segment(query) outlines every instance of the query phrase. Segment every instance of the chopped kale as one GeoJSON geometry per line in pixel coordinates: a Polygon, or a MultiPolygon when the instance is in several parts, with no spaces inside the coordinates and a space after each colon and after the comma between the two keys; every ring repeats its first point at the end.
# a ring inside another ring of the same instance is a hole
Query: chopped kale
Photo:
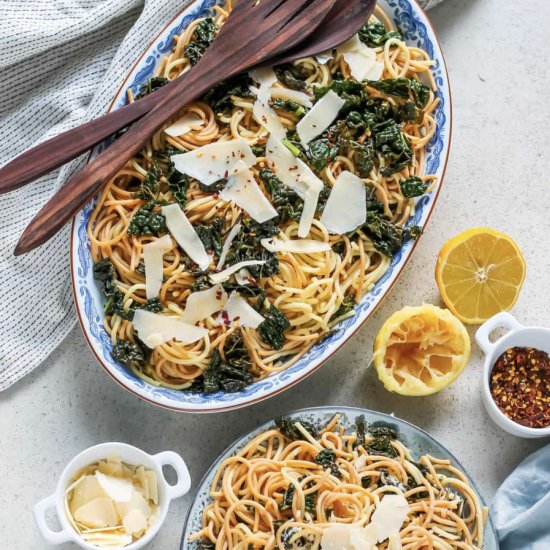
{"type": "Polygon", "coordinates": [[[410,225],[412,226],[407,226],[403,231],[404,236],[410,238],[414,240],[418,239],[422,234],[424,229],[420,226],[416,225],[410,225]]]}
{"type": "Polygon", "coordinates": [[[282,142],[291,152],[295,157],[301,157],[305,155],[305,151],[297,135],[298,134],[289,134],[286,139],[282,140],[282,142]]]}
{"type": "Polygon", "coordinates": [[[199,225],[194,227],[195,230],[207,251],[212,252],[219,256],[222,250],[222,239],[221,235],[223,227],[223,218],[216,218],[209,224],[199,225]]]}
{"type": "Polygon", "coordinates": [[[280,310],[271,304],[266,312],[261,312],[265,320],[256,328],[262,340],[276,350],[282,349],[286,339],[284,333],[290,326],[290,322],[280,310]]]}
{"type": "Polygon", "coordinates": [[[304,116],[307,112],[307,108],[300,104],[294,101],[290,100],[284,100],[280,98],[275,98],[270,102],[272,107],[287,111],[292,113],[300,118],[304,116]]]}
{"type": "Polygon", "coordinates": [[[328,164],[334,160],[338,154],[339,148],[327,137],[321,137],[314,140],[309,143],[308,150],[306,154],[308,159],[313,167],[317,172],[321,172],[325,167],[328,164]]]}
{"type": "Polygon", "coordinates": [[[336,463],[336,455],[334,450],[330,449],[324,449],[319,452],[315,458],[315,462],[321,466],[325,469],[329,469],[333,475],[339,479],[341,479],[342,475],[336,463]]]}
{"type": "Polygon", "coordinates": [[[280,65],[275,67],[275,72],[279,80],[288,88],[301,91],[307,89],[306,78],[307,80],[307,74],[302,67],[291,63],[280,65]]]}
{"type": "Polygon", "coordinates": [[[216,544],[211,542],[212,541],[201,540],[200,543],[199,550],[215,550],[216,544]]]}
{"type": "Polygon", "coordinates": [[[387,486],[391,486],[395,487],[404,493],[408,491],[410,488],[401,482],[394,476],[390,474],[386,471],[382,470],[378,483],[379,487],[387,486]]]}
{"type": "Polygon", "coordinates": [[[364,416],[362,415],[357,418],[356,423],[356,430],[357,438],[355,442],[355,447],[364,446],[365,442],[366,435],[368,427],[364,416]]]}
{"type": "Polygon", "coordinates": [[[176,170],[174,163],[170,161],[168,165],[168,171],[166,177],[168,183],[168,187],[173,196],[181,207],[183,208],[187,200],[187,191],[189,187],[189,178],[185,175],[176,170]]]}
{"type": "Polygon", "coordinates": [[[367,23],[359,32],[359,39],[368,46],[372,48],[383,46],[390,38],[396,38],[402,41],[402,35],[396,31],[388,31],[382,23],[377,22],[375,23],[367,23]]]}
{"type": "Polygon", "coordinates": [[[272,203],[279,215],[279,220],[282,224],[288,220],[299,221],[303,208],[303,202],[297,193],[282,183],[282,182],[270,169],[262,169],[259,174],[261,179],[270,195],[272,203]]]}
{"type": "Polygon", "coordinates": [[[157,90],[169,82],[167,78],[156,76],[148,80],[141,88],[139,92],[135,97],[136,100],[140,99],[153,92],[157,90]]]}
{"type": "Polygon", "coordinates": [[[258,144],[251,146],[252,151],[254,155],[258,158],[263,157],[265,157],[266,153],[266,146],[265,144],[259,145],[261,144],[258,144]]]}
{"type": "Polygon", "coordinates": [[[275,424],[283,436],[293,441],[300,440],[304,440],[304,436],[300,430],[299,431],[295,424],[299,423],[303,429],[307,431],[314,439],[318,439],[318,432],[314,425],[307,421],[300,418],[294,419],[287,417],[280,417],[275,420],[275,424]]]}
{"type": "Polygon", "coordinates": [[[429,185],[423,182],[421,178],[414,176],[409,177],[400,181],[400,187],[403,194],[406,198],[410,198],[417,197],[423,195],[426,191],[429,185]]]}
{"type": "Polygon", "coordinates": [[[423,111],[417,108],[412,101],[407,101],[401,105],[397,105],[393,108],[394,112],[394,117],[397,122],[420,124],[423,122],[424,115],[423,111]]]}
{"type": "Polygon", "coordinates": [[[364,445],[366,451],[371,455],[376,455],[394,458],[398,455],[398,451],[393,447],[392,442],[397,437],[396,433],[392,428],[385,426],[371,426],[369,431],[372,438],[366,445],[364,445]]]}
{"type": "Polygon", "coordinates": [[[202,192],[206,193],[215,194],[219,194],[223,189],[227,183],[227,179],[223,178],[209,185],[205,185],[198,181],[199,188],[202,192]]]}
{"type": "Polygon", "coordinates": [[[192,292],[196,292],[206,290],[212,287],[212,283],[210,282],[209,275],[209,271],[202,271],[195,274],[195,282],[191,285],[190,290],[192,292]]]}
{"type": "Polygon", "coordinates": [[[150,353],[148,349],[138,341],[134,342],[123,340],[118,340],[114,346],[112,352],[114,359],[125,365],[128,369],[143,370],[149,358],[150,353]]]}
{"type": "Polygon", "coordinates": [[[158,201],[150,201],[150,202],[136,211],[129,223],[127,232],[132,235],[141,236],[159,236],[159,235],[167,232],[166,220],[163,214],[155,211],[155,207],[158,205],[158,201]]]}
{"type": "Polygon", "coordinates": [[[410,143],[402,131],[401,127],[392,118],[385,122],[375,125],[372,130],[374,137],[374,146],[376,150],[385,161],[385,167],[380,171],[383,175],[388,176],[400,171],[413,160],[413,152],[410,143]]]}
{"type": "Polygon", "coordinates": [[[108,286],[112,281],[115,276],[116,272],[114,266],[109,259],[103,259],[103,260],[96,262],[93,267],[93,275],[94,279],[100,282],[102,291],[106,294],[107,292],[108,286]]]}
{"type": "Polygon", "coordinates": [[[331,316],[330,321],[338,318],[344,315],[353,310],[356,304],[354,296],[345,296],[342,303],[333,315],[331,316]]]}
{"type": "MultiPolygon", "coordinates": [[[[283,495],[282,501],[279,507],[279,511],[291,510],[293,501],[295,495],[296,489],[294,484],[290,483],[287,489],[283,495]]],[[[314,517],[316,516],[316,509],[315,502],[318,495],[318,491],[313,491],[315,492],[305,495],[305,511],[309,513],[314,517]]]]}
{"type": "Polygon", "coordinates": [[[417,80],[400,77],[400,78],[389,79],[377,81],[368,81],[368,85],[386,95],[406,100],[409,99],[411,94],[417,107],[421,109],[425,107],[429,98],[430,91],[429,87],[423,84],[417,80]]]}
{"type": "Polygon", "coordinates": [[[194,31],[192,39],[185,47],[185,55],[190,61],[191,65],[195,65],[203,55],[206,50],[214,40],[218,27],[212,18],[206,18],[199,23],[194,31]]]}
{"type": "Polygon", "coordinates": [[[351,141],[350,144],[351,148],[354,152],[354,164],[358,173],[361,178],[367,178],[370,174],[374,166],[374,152],[373,143],[370,139],[362,143],[351,141]]]}
{"type": "Polygon", "coordinates": [[[162,175],[162,172],[156,160],[153,161],[143,181],[140,185],[140,188],[136,195],[143,200],[152,200],[156,198],[160,188],[160,179],[162,175]]]}
{"type": "Polygon", "coordinates": [[[242,98],[254,97],[249,88],[252,83],[252,80],[247,73],[242,73],[229,78],[222,82],[210,90],[204,97],[204,101],[211,106],[215,113],[225,112],[233,107],[233,103],[232,96],[236,96],[242,98]]]}
{"type": "Polygon", "coordinates": [[[401,247],[403,243],[403,231],[384,216],[378,213],[367,211],[367,222],[361,227],[372,240],[375,248],[383,254],[391,258],[401,247]]]}

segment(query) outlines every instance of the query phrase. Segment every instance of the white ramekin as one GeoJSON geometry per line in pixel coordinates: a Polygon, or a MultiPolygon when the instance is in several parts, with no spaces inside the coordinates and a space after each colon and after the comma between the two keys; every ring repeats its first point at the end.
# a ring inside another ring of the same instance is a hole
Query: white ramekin
{"type": "Polygon", "coordinates": [[[526,438],[534,438],[550,436],[550,426],[542,428],[531,428],[523,426],[511,420],[498,408],[491,395],[489,382],[492,369],[496,361],[503,352],[512,347],[532,347],[550,353],[550,329],[539,327],[527,327],[519,323],[510,313],[502,312],[492,317],[481,326],[476,333],[475,337],[478,344],[485,354],[482,381],[482,396],[485,407],[490,417],[500,428],[515,436],[526,438]],[[489,339],[491,332],[499,328],[509,329],[507,333],[492,343],[489,339]]]}
{"type": "Polygon", "coordinates": [[[188,469],[182,458],[175,452],[167,451],[154,455],[150,455],[135,447],[127,444],[115,442],[108,442],[88,448],[71,460],[62,473],[57,485],[55,493],[36,504],[34,508],[34,515],[36,523],[43,537],[51,544],[61,544],[71,540],[87,550],[97,550],[98,547],[83,540],[70,524],[64,510],[64,502],[65,492],[73,477],[79,470],[96,461],[115,455],[120,457],[122,461],[128,464],[137,466],[141,465],[154,471],[158,479],[159,493],[158,514],[153,524],[140,539],[124,547],[128,550],[136,550],[142,548],[154,538],[165,520],[169,505],[171,501],[184,495],[189,491],[191,483],[188,469]],[[46,523],[46,512],[51,509],[55,509],[61,527],[61,531],[54,531],[46,523]],[[177,481],[176,485],[170,485],[165,479],[162,468],[166,465],[173,467],[177,474],[177,481]]]}

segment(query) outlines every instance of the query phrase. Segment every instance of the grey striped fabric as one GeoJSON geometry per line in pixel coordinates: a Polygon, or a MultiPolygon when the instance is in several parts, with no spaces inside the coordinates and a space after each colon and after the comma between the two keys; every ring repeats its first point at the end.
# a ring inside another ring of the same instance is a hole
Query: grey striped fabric
{"type": "MultiPolygon", "coordinates": [[[[113,96],[135,60],[155,36],[190,0],[38,0],[2,0],[0,23],[0,126],[1,130],[0,165],[3,165],[29,147],[105,112],[113,96]]],[[[5,389],[39,365],[58,345],[74,325],[75,317],[69,270],[69,230],[68,226],[48,243],[26,256],[15,258],[12,253],[18,238],[32,217],[51,196],[85,160],[81,159],[9,195],[0,196],[0,391],[5,389]]],[[[440,0],[423,0],[434,5],[440,0]]]]}

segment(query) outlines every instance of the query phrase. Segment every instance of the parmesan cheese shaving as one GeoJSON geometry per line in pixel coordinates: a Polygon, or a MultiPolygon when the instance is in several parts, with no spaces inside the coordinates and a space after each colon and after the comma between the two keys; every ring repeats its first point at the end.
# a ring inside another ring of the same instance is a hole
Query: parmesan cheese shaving
{"type": "Polygon", "coordinates": [[[214,284],[221,283],[226,281],[235,273],[246,267],[253,266],[261,265],[265,264],[265,261],[249,260],[245,261],[239,262],[231,266],[220,272],[211,274],[209,276],[210,281],[214,284]]]}
{"type": "Polygon", "coordinates": [[[327,129],[337,117],[341,109],[346,102],[333,91],[329,90],[322,98],[318,100],[312,108],[300,121],[296,127],[297,132],[304,147],[307,147],[308,143],[327,129]]]}
{"type": "Polygon", "coordinates": [[[141,510],[137,509],[132,509],[126,514],[122,520],[122,523],[126,532],[131,535],[140,533],[144,531],[147,527],[147,518],[141,510]]]}
{"type": "Polygon", "coordinates": [[[332,250],[330,244],[322,241],[306,239],[282,240],[274,238],[261,239],[262,246],[271,252],[284,252],[310,254],[323,252],[332,250]]]}
{"type": "Polygon", "coordinates": [[[187,255],[199,266],[201,270],[206,270],[210,263],[210,259],[201,240],[185,214],[178,204],[171,204],[167,206],[163,206],[161,210],[166,219],[167,227],[174,238],[187,255]]]}
{"type": "Polygon", "coordinates": [[[173,137],[177,137],[183,135],[187,133],[191,130],[200,128],[203,124],[203,119],[196,113],[191,111],[186,113],[179,119],[173,124],[165,129],[164,132],[168,135],[173,137]]]}
{"type": "Polygon", "coordinates": [[[219,197],[223,200],[234,203],[245,211],[258,223],[262,223],[277,216],[278,213],[267,198],[263,193],[256,181],[253,173],[249,169],[245,169],[232,176],[231,176],[223,190],[219,193],[219,197]]]}
{"type": "Polygon", "coordinates": [[[237,163],[241,162],[249,169],[256,161],[255,157],[250,146],[242,139],[227,141],[220,141],[205,145],[189,152],[172,156],[171,159],[176,169],[180,172],[196,179],[204,185],[209,185],[234,173],[237,163]]]}
{"type": "Polygon", "coordinates": [[[219,260],[216,268],[218,271],[222,268],[224,264],[232,243],[239,233],[241,229],[242,225],[240,223],[236,223],[231,229],[225,240],[219,260]]]}
{"type": "Polygon", "coordinates": [[[253,109],[253,115],[256,121],[267,130],[270,134],[274,135],[280,139],[283,139],[286,135],[286,131],[278,115],[270,106],[268,102],[268,97],[267,93],[259,91],[257,97],[259,98],[254,102],[253,109]]]}
{"type": "Polygon", "coordinates": [[[278,80],[276,75],[272,67],[268,66],[260,66],[253,69],[249,71],[249,75],[254,81],[258,83],[259,87],[270,87],[278,80]]]}
{"type": "Polygon", "coordinates": [[[203,291],[194,292],[189,295],[187,299],[185,308],[181,320],[192,325],[199,321],[205,319],[223,308],[227,301],[227,294],[220,283],[208,289],[203,291]]]}
{"type": "Polygon", "coordinates": [[[350,172],[344,171],[338,177],[332,189],[320,219],[321,222],[330,233],[341,235],[350,232],[366,222],[366,189],[365,185],[361,179],[350,172]]]}
{"type": "Polygon", "coordinates": [[[111,499],[107,497],[97,497],[78,508],[74,514],[74,520],[86,527],[93,528],[100,528],[116,526],[118,523],[118,517],[113,503],[111,499]]]}
{"type": "Polygon", "coordinates": [[[161,288],[163,280],[163,257],[164,253],[172,248],[172,242],[168,234],[150,243],[145,244],[143,248],[143,257],[145,269],[146,291],[146,295],[149,300],[157,297],[161,288]]]}
{"type": "Polygon", "coordinates": [[[253,307],[249,305],[247,301],[236,292],[232,292],[224,308],[225,314],[221,315],[219,320],[220,324],[229,324],[231,327],[238,323],[238,326],[256,328],[265,320],[263,316],[258,313],[253,307]]]}
{"type": "Polygon", "coordinates": [[[329,62],[333,57],[332,50],[327,50],[327,51],[319,53],[314,56],[318,63],[322,64],[323,65],[329,62]]]}
{"type": "Polygon", "coordinates": [[[286,88],[273,87],[269,89],[272,98],[277,98],[285,100],[293,101],[303,106],[310,108],[313,106],[310,96],[303,92],[286,88]]]}
{"type": "Polygon", "coordinates": [[[371,523],[378,525],[378,542],[382,542],[388,538],[393,534],[399,531],[410,510],[408,502],[402,495],[393,494],[384,496],[376,508],[371,518],[371,523]]]}
{"type": "Polygon", "coordinates": [[[349,66],[351,74],[355,80],[361,82],[366,79],[375,80],[379,80],[382,74],[384,67],[383,63],[377,61],[375,50],[367,46],[360,40],[358,35],[354,35],[352,38],[337,48],[337,52],[342,55],[345,61],[349,66]]]}
{"type": "Polygon", "coordinates": [[[133,324],[140,338],[148,347],[152,349],[164,343],[173,339],[188,344],[196,342],[208,334],[208,330],[185,322],[175,317],[168,315],[154,313],[139,309],[134,314],[133,324]]]}
{"type": "Polygon", "coordinates": [[[235,278],[236,282],[240,285],[249,285],[253,283],[255,283],[255,279],[251,276],[250,272],[245,268],[243,268],[235,274],[235,278]]]}
{"type": "Polygon", "coordinates": [[[110,476],[103,474],[99,471],[96,471],[96,477],[99,484],[111,499],[118,502],[128,502],[132,496],[133,487],[131,482],[127,479],[110,476]]]}

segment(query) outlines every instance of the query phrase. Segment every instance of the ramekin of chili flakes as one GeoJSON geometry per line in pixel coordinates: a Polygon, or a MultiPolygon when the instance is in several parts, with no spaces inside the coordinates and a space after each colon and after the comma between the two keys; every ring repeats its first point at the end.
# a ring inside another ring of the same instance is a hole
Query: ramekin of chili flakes
{"type": "Polygon", "coordinates": [[[550,357],[546,352],[530,347],[511,347],[501,354],[494,364],[490,376],[489,384],[491,396],[499,409],[511,420],[523,426],[531,428],[544,428],[550,426],[550,357]]]}

